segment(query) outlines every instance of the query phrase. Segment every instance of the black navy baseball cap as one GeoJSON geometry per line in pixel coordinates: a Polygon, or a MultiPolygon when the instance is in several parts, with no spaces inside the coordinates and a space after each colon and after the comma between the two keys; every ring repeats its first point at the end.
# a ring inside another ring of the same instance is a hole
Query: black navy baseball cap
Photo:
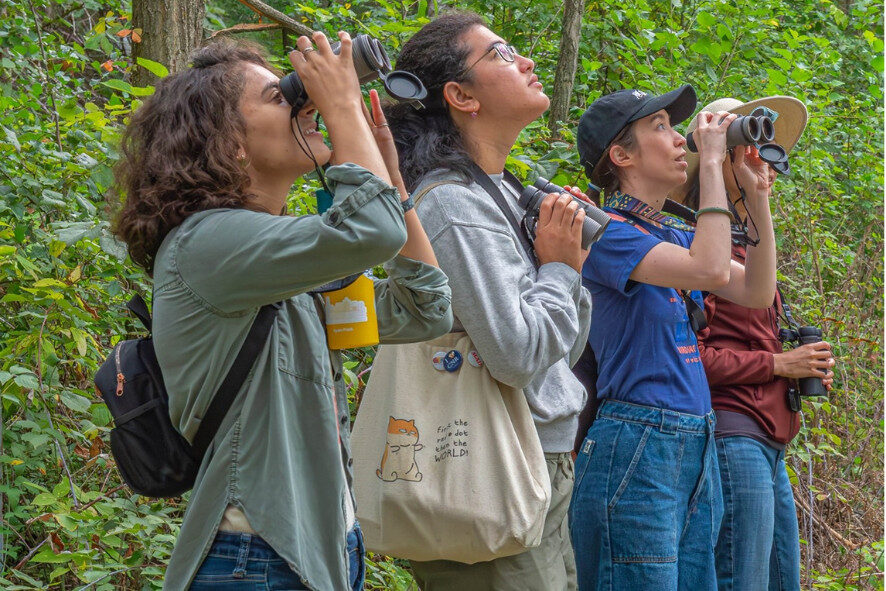
{"type": "Polygon", "coordinates": [[[668,112],[672,126],[680,123],[692,115],[696,108],[697,98],[693,86],[686,84],[675,90],[658,96],[651,95],[643,91],[632,89],[624,89],[601,97],[593,102],[582,115],[578,126],[577,143],[580,160],[589,178],[612,141],[628,124],[663,109],[668,112]]]}

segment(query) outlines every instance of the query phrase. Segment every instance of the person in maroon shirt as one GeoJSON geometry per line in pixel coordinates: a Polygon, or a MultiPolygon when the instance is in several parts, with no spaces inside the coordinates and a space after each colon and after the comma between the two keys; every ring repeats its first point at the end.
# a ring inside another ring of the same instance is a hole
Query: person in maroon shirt
{"type": "MultiPolygon", "coordinates": [[[[699,351],[711,389],[711,398],[717,421],[715,433],[725,508],[716,551],[719,590],[800,590],[799,532],[792,490],[785,467],[785,447],[799,431],[799,413],[792,411],[787,395],[798,377],[820,377],[830,390],[834,361],[829,343],[823,341],[784,351],[779,336],[779,316],[783,314],[783,303],[778,293],[772,306],[766,309],[749,309],[710,294],[705,298],[705,315],[709,325],[698,333],[699,351]]],[[[799,100],[789,97],[770,97],[743,103],[735,99],[720,99],[704,107],[703,111],[727,111],[746,116],[759,107],[766,107],[775,124],[775,142],[790,152],[806,126],[807,110],[799,100]]],[[[737,221],[733,228],[733,259],[744,263],[745,245],[755,240],[754,220],[750,220],[729,159],[724,164],[724,181],[737,221]]],[[[683,203],[696,210],[697,160],[691,160],[683,203]]],[[[778,173],[770,168],[770,184],[778,173]]]]}

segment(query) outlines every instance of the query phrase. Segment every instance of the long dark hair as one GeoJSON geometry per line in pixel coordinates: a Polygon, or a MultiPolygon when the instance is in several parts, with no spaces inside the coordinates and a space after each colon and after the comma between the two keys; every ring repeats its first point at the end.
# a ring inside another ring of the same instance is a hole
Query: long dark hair
{"type": "Polygon", "coordinates": [[[244,82],[243,69],[247,62],[271,69],[257,45],[223,40],[209,44],[193,54],[191,67],[160,80],[155,91],[133,115],[121,139],[121,158],[115,169],[116,189],[125,199],[114,223],[114,233],[127,244],[130,257],[152,275],[156,253],[167,234],[192,214],[214,208],[250,208],[249,176],[237,158],[238,152],[245,143],[245,124],[240,113],[239,104],[244,82]]]}
{"type": "Polygon", "coordinates": [[[470,157],[466,151],[461,133],[452,120],[443,97],[443,88],[448,81],[461,82],[470,79],[470,73],[463,74],[471,48],[461,41],[462,35],[474,26],[486,26],[484,19],[475,13],[458,11],[445,13],[424,26],[404,45],[397,62],[397,68],[415,74],[429,90],[424,109],[418,111],[409,105],[400,104],[386,107],[385,111],[399,154],[401,171],[407,188],[411,191],[422,177],[430,171],[439,168],[455,170],[469,177],[470,157]]]}

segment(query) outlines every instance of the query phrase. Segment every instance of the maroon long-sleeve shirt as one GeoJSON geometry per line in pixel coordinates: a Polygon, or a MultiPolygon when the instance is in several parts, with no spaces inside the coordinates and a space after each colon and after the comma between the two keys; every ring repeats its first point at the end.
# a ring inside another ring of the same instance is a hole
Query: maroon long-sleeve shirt
{"type": "MultiPolygon", "coordinates": [[[[774,354],[783,352],[783,347],[778,338],[778,310],[781,304],[778,294],[773,305],[766,309],[750,309],[711,294],[705,300],[705,312],[709,326],[697,334],[700,355],[710,386],[713,409],[735,412],[751,417],[772,440],[787,444],[799,432],[799,414],[790,410],[787,397],[790,380],[774,375],[774,354]]],[[[733,260],[744,263],[746,250],[742,246],[733,245],[733,260]]]]}

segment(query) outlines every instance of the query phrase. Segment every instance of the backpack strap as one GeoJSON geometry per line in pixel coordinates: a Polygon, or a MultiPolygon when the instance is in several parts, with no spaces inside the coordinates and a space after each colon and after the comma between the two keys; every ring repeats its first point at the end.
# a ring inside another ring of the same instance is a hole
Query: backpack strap
{"type": "Polygon", "coordinates": [[[260,310],[250,329],[248,334],[230,369],[215,394],[202,420],[192,445],[194,459],[201,460],[218,430],[224,418],[245,381],[266,341],[282,303],[264,305],[260,310]]]}
{"type": "Polygon", "coordinates": [[[140,294],[136,293],[127,303],[126,306],[142,323],[147,330],[151,333],[152,324],[152,320],[150,312],[144,299],[140,294]]]}
{"type": "Polygon", "coordinates": [[[448,180],[450,181],[439,181],[431,183],[423,188],[414,195],[412,196],[415,206],[418,206],[419,203],[431,190],[440,186],[453,184],[454,185],[462,186],[463,187],[467,185],[454,181],[448,180]]]}

